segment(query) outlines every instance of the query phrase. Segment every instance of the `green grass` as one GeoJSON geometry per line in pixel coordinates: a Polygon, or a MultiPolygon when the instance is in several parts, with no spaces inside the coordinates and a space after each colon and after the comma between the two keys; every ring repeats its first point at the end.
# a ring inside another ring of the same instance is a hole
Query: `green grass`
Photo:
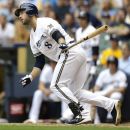
{"type": "Polygon", "coordinates": [[[50,124],[52,125],[48,124],[38,124],[34,125],[30,124],[18,124],[12,123],[14,124],[0,124],[0,130],[130,130],[130,126],[120,126],[122,125],[118,126],[110,125],[106,124],[100,125],[64,125],[50,124]]]}

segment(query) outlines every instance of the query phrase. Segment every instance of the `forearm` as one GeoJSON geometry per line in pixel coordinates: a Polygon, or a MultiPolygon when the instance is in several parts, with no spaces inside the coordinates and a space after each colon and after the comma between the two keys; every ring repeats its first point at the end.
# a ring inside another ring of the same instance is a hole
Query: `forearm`
{"type": "Polygon", "coordinates": [[[100,91],[100,87],[96,85],[95,85],[93,89],[94,92],[100,91]]]}
{"type": "Polygon", "coordinates": [[[52,38],[59,44],[64,44],[65,42],[65,38],[61,33],[59,30],[55,30],[52,35],[52,38]]]}
{"type": "Polygon", "coordinates": [[[39,84],[39,91],[40,89],[43,93],[44,94],[47,96],[48,96],[52,93],[50,89],[46,88],[44,83],[40,81],[39,84]]]}
{"type": "Polygon", "coordinates": [[[33,79],[34,79],[41,73],[41,69],[36,67],[33,67],[32,72],[30,73],[33,79]]]}
{"type": "Polygon", "coordinates": [[[68,47],[66,43],[65,38],[59,30],[55,30],[52,34],[52,38],[61,46],[59,48],[63,50],[67,48],[68,47]]]}
{"type": "Polygon", "coordinates": [[[125,88],[121,87],[117,88],[116,88],[112,91],[115,92],[124,93],[125,92],[125,88]]]}
{"type": "Polygon", "coordinates": [[[36,57],[35,65],[34,66],[31,73],[30,73],[33,79],[34,79],[40,74],[43,67],[45,63],[45,59],[44,55],[40,55],[36,57]]]}
{"type": "Polygon", "coordinates": [[[36,57],[36,61],[31,73],[27,75],[20,79],[22,80],[20,81],[23,87],[24,87],[31,83],[33,79],[35,79],[40,73],[45,63],[45,59],[43,55],[40,55],[36,57]]]}
{"type": "Polygon", "coordinates": [[[58,40],[58,44],[62,44],[66,43],[64,38],[62,37],[61,36],[58,40]]]}

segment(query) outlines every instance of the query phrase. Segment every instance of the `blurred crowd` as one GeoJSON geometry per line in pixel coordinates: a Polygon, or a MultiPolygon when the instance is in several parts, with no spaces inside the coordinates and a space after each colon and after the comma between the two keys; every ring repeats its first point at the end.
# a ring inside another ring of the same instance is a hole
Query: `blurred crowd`
{"type": "MultiPolygon", "coordinates": [[[[14,11],[21,3],[28,2],[34,3],[38,7],[39,11],[39,17],[49,17],[54,19],[58,21],[70,36],[74,37],[77,42],[83,36],[80,36],[87,27],[91,24],[91,29],[84,34],[84,36],[90,32],[94,29],[99,27],[105,24],[109,25],[109,30],[105,33],[89,42],[93,43],[91,44],[95,43],[90,51],[84,43],[83,48],[87,50],[86,55],[89,59],[91,54],[92,61],[93,61],[91,70],[90,74],[93,80],[94,76],[99,77],[95,80],[91,83],[95,85],[87,87],[86,88],[96,92],[104,89],[104,92],[98,94],[104,95],[108,97],[115,98],[123,100],[123,96],[125,92],[127,85],[127,80],[126,82],[127,75],[130,75],[130,0],[0,0],[0,47],[4,47],[4,46],[8,47],[12,46],[16,44],[27,43],[29,42],[29,28],[22,25],[22,24],[14,15],[14,11]],[[103,83],[101,79],[102,72],[107,74],[104,76],[108,76],[103,83]],[[112,88],[115,88],[111,90],[112,83],[111,86],[106,85],[110,82],[116,82],[112,88]],[[112,73],[108,74],[107,70],[111,69],[112,73]],[[106,88],[101,88],[105,83],[106,88]],[[98,72],[98,70],[101,66],[101,68],[98,72]],[[109,91],[106,91],[109,87],[109,91]],[[99,74],[100,77],[96,76],[99,74]],[[113,67],[113,62],[115,67],[113,67]],[[108,79],[111,77],[109,81],[108,79]],[[112,63],[112,65],[109,64],[112,63]]],[[[98,110],[101,116],[99,117],[101,122],[104,122],[106,114],[104,111],[98,110]]],[[[0,95],[1,100],[4,96],[3,91],[0,95]]],[[[51,92],[46,91],[47,95],[51,92]]],[[[97,119],[92,119],[95,120],[97,119]]]]}
{"type": "Polygon", "coordinates": [[[39,10],[39,16],[51,17],[51,18],[55,19],[61,23],[64,28],[71,36],[75,37],[75,32],[76,30],[79,26],[78,19],[77,19],[79,12],[83,11],[87,12],[89,16],[90,22],[95,28],[99,27],[103,24],[107,24],[111,26],[111,28],[108,33],[111,34],[115,34],[120,37],[119,38],[119,39],[124,41],[129,39],[129,30],[130,18],[129,14],[130,10],[130,4],[129,0],[101,0],[103,1],[97,0],[1,0],[0,3],[0,22],[1,26],[0,31],[0,44],[3,44],[27,42],[29,38],[28,29],[28,28],[23,27],[19,21],[18,21],[14,15],[14,11],[16,7],[17,7],[22,3],[26,2],[30,2],[36,4],[39,10]]]}

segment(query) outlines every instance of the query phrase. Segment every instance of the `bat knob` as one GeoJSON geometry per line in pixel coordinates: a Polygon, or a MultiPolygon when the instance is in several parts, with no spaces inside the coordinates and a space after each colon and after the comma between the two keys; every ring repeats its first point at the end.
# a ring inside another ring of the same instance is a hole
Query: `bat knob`
{"type": "Polygon", "coordinates": [[[107,31],[108,29],[108,25],[105,25],[104,27],[107,31]]]}

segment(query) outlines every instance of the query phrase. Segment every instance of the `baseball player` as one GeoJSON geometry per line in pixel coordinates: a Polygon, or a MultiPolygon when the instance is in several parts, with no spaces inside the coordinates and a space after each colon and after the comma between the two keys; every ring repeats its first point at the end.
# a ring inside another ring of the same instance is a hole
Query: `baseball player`
{"type": "MultiPolygon", "coordinates": [[[[83,11],[79,13],[78,20],[80,27],[77,29],[75,37],[77,42],[78,41],[80,40],[89,34],[96,30],[96,29],[93,25],[92,26],[90,22],[88,13],[87,13],[84,11],[83,11]]],[[[92,61],[93,57],[91,56],[96,55],[98,56],[98,48],[99,40],[99,36],[97,36],[95,37],[83,42],[81,45],[81,47],[85,50],[86,54],[87,61],[92,61]]]]}
{"type": "MultiPolygon", "coordinates": [[[[98,48],[99,42],[99,36],[97,36],[95,37],[85,41],[81,44],[81,47],[85,50],[86,54],[87,64],[88,62],[87,67],[86,65],[88,71],[86,71],[90,73],[89,74],[87,81],[92,80],[93,75],[96,73],[96,62],[98,58],[99,46],[98,48]]],[[[84,11],[81,11],[78,16],[78,20],[80,27],[77,29],[75,37],[77,42],[78,41],[81,40],[83,38],[96,30],[96,28],[92,25],[91,25],[90,21],[89,14],[84,11]]],[[[86,88],[86,85],[85,86],[86,88]]]]}
{"type": "MultiPolygon", "coordinates": [[[[118,69],[118,59],[116,57],[112,56],[109,56],[107,60],[107,64],[108,68],[104,70],[100,73],[98,77],[94,88],[96,93],[97,94],[112,98],[113,99],[121,100],[122,102],[123,98],[127,85],[127,78],[124,72],[118,69]],[[103,79],[105,80],[102,80],[103,79]]],[[[101,123],[102,122],[106,122],[107,112],[107,111],[101,108],[98,108],[98,111],[101,123]]]]}
{"type": "Polygon", "coordinates": [[[45,17],[41,18],[38,18],[38,11],[36,6],[30,3],[22,3],[18,9],[16,9],[15,14],[21,21],[24,25],[28,25],[31,27],[30,40],[30,45],[33,53],[36,60],[35,64],[30,74],[22,78],[21,81],[22,86],[24,87],[30,83],[35,77],[39,75],[42,69],[44,62],[43,55],[44,55],[53,60],[57,62],[53,75],[50,88],[60,99],[67,103],[74,115],[74,119],[70,120],[69,123],[74,124],[79,124],[87,122],[88,119],[84,117],[82,112],[84,108],[81,106],[80,102],[89,103],[93,105],[102,107],[109,111],[111,111],[115,108],[117,113],[116,120],[116,125],[120,124],[121,114],[120,105],[120,101],[97,95],[86,90],[82,89],[83,86],[85,82],[87,73],[86,70],[86,56],[84,50],[78,45],[66,51],[61,51],[65,49],[66,49],[73,44],[74,44],[74,40],[67,34],[58,22],[50,18],[45,17]]]}

